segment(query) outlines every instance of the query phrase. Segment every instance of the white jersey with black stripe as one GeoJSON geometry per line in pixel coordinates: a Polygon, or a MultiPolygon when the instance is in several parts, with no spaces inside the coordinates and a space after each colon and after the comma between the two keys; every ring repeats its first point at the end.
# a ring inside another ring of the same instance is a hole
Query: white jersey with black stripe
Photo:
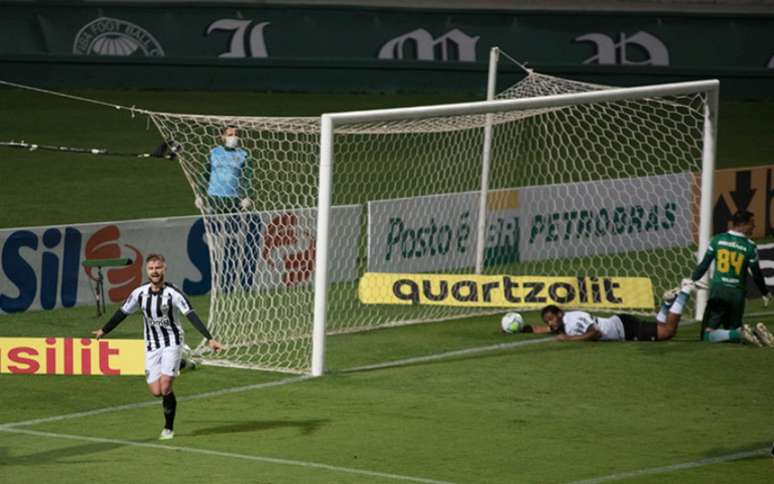
{"type": "Polygon", "coordinates": [[[159,292],[153,292],[151,283],[147,283],[133,290],[122,306],[121,311],[128,315],[137,311],[142,311],[144,323],[144,338],[146,345],[146,350],[149,351],[163,347],[179,346],[184,344],[184,334],[180,321],[179,312],[186,316],[193,310],[185,295],[173,285],[167,283],[159,292]]]}
{"type": "Polygon", "coordinates": [[[600,331],[601,335],[600,340],[605,340],[620,341],[625,340],[624,328],[620,318],[614,315],[609,318],[600,318],[583,311],[572,311],[564,313],[562,320],[565,334],[572,336],[579,336],[588,332],[590,327],[594,326],[600,331]]]}

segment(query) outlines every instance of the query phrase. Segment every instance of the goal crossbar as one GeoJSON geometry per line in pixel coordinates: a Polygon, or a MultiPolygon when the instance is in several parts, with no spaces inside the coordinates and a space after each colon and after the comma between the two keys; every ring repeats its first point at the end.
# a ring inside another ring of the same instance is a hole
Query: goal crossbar
{"type": "Polygon", "coordinates": [[[511,111],[547,108],[604,102],[612,102],[638,98],[672,96],[702,92],[718,91],[719,80],[704,80],[625,88],[617,88],[600,91],[564,94],[528,98],[435,105],[405,108],[398,108],[328,113],[321,115],[321,135],[326,136],[324,121],[328,120],[332,129],[347,124],[406,120],[433,117],[473,115],[511,111]]]}
{"type": "MultiPolygon", "coordinates": [[[[555,108],[580,105],[702,93],[706,95],[703,114],[704,120],[698,250],[700,254],[707,247],[711,230],[711,196],[713,192],[713,179],[717,123],[718,79],[624,88],[618,88],[596,91],[525,98],[416,107],[332,113],[323,114],[320,119],[319,181],[316,255],[315,262],[315,282],[311,374],[319,377],[324,371],[324,353],[328,288],[329,231],[334,157],[334,138],[337,127],[358,123],[373,123],[438,117],[478,115],[513,111],[555,108]]],[[[703,304],[700,298],[697,302],[697,314],[703,304]]]]}

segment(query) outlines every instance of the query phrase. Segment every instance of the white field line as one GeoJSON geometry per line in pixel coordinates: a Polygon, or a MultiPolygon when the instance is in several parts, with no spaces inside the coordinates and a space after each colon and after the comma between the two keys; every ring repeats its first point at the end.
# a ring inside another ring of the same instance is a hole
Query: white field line
{"type": "Polygon", "coordinates": [[[253,461],[265,463],[318,469],[341,473],[344,473],[395,480],[434,484],[452,484],[447,481],[442,481],[417,477],[358,469],[304,461],[276,458],[256,455],[242,454],[203,449],[115,439],[100,438],[57,433],[35,431],[24,429],[0,428],[0,432],[15,433],[43,437],[102,443],[179,452],[253,461]]]}
{"type": "MultiPolygon", "coordinates": [[[[473,348],[408,359],[392,361],[379,364],[341,370],[337,372],[352,372],[400,366],[470,354],[511,348],[549,341],[551,338],[538,339],[473,348]]],[[[34,425],[121,411],[160,405],[160,400],[146,401],[79,412],[24,421],[0,424],[0,430],[34,425]]],[[[307,374],[271,382],[223,389],[199,394],[179,397],[178,401],[194,400],[219,396],[231,393],[237,393],[295,383],[313,378],[307,374]]]]}
{"type": "MultiPolygon", "coordinates": [[[[424,356],[404,359],[363,366],[335,371],[338,373],[344,373],[403,366],[461,356],[465,356],[478,353],[502,350],[542,343],[554,341],[554,337],[541,338],[487,346],[471,348],[424,356]]],[[[698,321],[687,318],[680,322],[680,328],[698,323],[698,321]]]]}
{"type": "MultiPolygon", "coordinates": [[[[11,423],[0,424],[0,430],[5,430],[18,427],[34,425],[70,419],[84,417],[88,417],[101,414],[160,405],[160,399],[109,407],[80,412],[11,423]]],[[[269,382],[244,386],[228,388],[224,389],[181,397],[177,398],[178,401],[194,400],[219,396],[232,393],[237,393],[295,383],[313,378],[305,375],[269,382]]]]}
{"type": "MultiPolygon", "coordinates": [[[[118,444],[130,446],[173,450],[272,463],[324,469],[391,479],[430,483],[446,483],[441,481],[340,467],[316,463],[230,453],[201,449],[109,439],[18,429],[18,427],[63,420],[144,407],[158,405],[158,401],[154,400],[69,414],[0,425],[0,431],[48,437],[118,444]]],[[[582,481],[575,481],[570,484],[588,484],[626,479],[632,477],[670,472],[763,455],[770,451],[767,447],[759,450],[724,455],[691,462],[609,475],[582,481]]],[[[401,366],[479,353],[508,349],[553,341],[552,337],[500,344],[454,351],[346,369],[338,372],[353,372],[401,366]]],[[[178,400],[193,400],[283,385],[308,380],[311,376],[298,376],[277,381],[220,390],[182,397],[178,400]]],[[[680,326],[693,325],[696,321],[688,320],[680,326]]],[[[749,316],[766,315],[771,313],[751,313],[749,316]]]]}
{"type": "MultiPolygon", "coordinates": [[[[376,364],[350,368],[336,371],[336,373],[348,373],[403,366],[474,354],[508,349],[553,341],[552,337],[535,339],[464,349],[424,356],[391,361],[376,364]]],[[[11,423],[0,424],[0,430],[40,424],[82,417],[88,417],[101,414],[146,407],[160,404],[158,399],[144,402],[108,407],[80,412],[11,423]]],[[[179,397],[179,401],[194,400],[219,396],[231,393],[236,393],[294,383],[307,380],[313,378],[309,374],[271,382],[230,388],[205,393],[179,397]]],[[[680,325],[684,326],[693,324],[697,321],[689,320],[680,325]]]]}
{"type": "Polygon", "coordinates": [[[336,373],[346,373],[402,366],[439,360],[461,356],[466,356],[474,354],[502,350],[531,345],[553,341],[555,338],[541,338],[509,343],[505,343],[487,346],[464,349],[424,356],[391,361],[375,364],[339,370],[336,373]]]}
{"type": "Polygon", "coordinates": [[[774,311],[760,311],[758,312],[753,312],[747,313],[747,312],[743,315],[743,319],[755,318],[760,317],[767,317],[774,316],[774,311]]]}
{"type": "Polygon", "coordinates": [[[694,468],[737,460],[766,455],[770,451],[769,447],[760,449],[723,455],[684,463],[660,467],[642,469],[633,471],[625,472],[584,480],[574,481],[568,484],[594,484],[604,482],[614,481],[638,477],[665,473],[694,468]]]}

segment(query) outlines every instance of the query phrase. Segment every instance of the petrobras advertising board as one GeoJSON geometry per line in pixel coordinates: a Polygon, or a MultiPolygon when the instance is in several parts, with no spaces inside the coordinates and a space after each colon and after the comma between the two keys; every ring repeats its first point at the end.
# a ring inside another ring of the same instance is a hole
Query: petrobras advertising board
{"type": "MultiPolygon", "coordinates": [[[[103,268],[106,301],[112,303],[122,302],[132,290],[144,281],[144,258],[151,253],[163,254],[168,264],[167,280],[181,288],[188,295],[202,295],[210,292],[213,276],[209,247],[210,241],[220,245],[213,257],[218,270],[240,271],[236,277],[227,276],[216,280],[231,279],[230,290],[288,287],[311,283],[315,258],[315,231],[309,220],[316,218],[316,209],[305,209],[220,216],[210,228],[210,236],[206,235],[204,220],[197,216],[0,230],[0,314],[96,303],[93,288],[98,276],[97,267],[84,267],[83,262],[88,259],[128,258],[133,262],[128,266],[103,268]],[[238,219],[251,221],[241,227],[244,235],[238,238],[227,237],[216,230],[227,222],[232,228],[238,219]],[[274,274],[270,278],[257,275],[262,273],[274,274]]],[[[361,206],[332,207],[331,224],[332,266],[338,269],[330,275],[331,282],[356,279],[357,239],[348,234],[358,233],[361,206]]]]}
{"type": "Polygon", "coordinates": [[[577,257],[684,246],[693,243],[694,175],[690,173],[676,174],[552,185],[521,189],[522,199],[521,216],[523,220],[521,252],[522,261],[577,257]]]}
{"type": "MultiPolygon", "coordinates": [[[[690,173],[677,174],[518,188],[492,191],[487,198],[485,265],[490,266],[513,262],[589,256],[638,250],[683,246],[693,242],[694,175],[690,173]]],[[[369,272],[418,272],[441,271],[473,267],[475,262],[475,243],[478,217],[479,195],[476,191],[399,199],[375,201],[368,204],[368,232],[369,272]]]]}
{"type": "MultiPolygon", "coordinates": [[[[458,193],[368,202],[368,266],[369,272],[422,272],[471,267],[475,266],[475,245],[478,220],[479,192],[458,193]]],[[[502,264],[519,260],[519,241],[520,237],[518,211],[518,190],[498,190],[490,193],[487,199],[487,218],[485,254],[485,265],[502,264]]]]}

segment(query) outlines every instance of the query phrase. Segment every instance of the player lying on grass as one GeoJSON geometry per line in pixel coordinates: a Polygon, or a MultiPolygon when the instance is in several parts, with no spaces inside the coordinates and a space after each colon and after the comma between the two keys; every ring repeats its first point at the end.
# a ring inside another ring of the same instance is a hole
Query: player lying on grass
{"type": "Polygon", "coordinates": [[[699,281],[714,262],[715,268],[709,287],[709,298],[703,315],[700,336],[702,340],[710,342],[746,342],[759,346],[774,346],[774,338],[763,323],[759,323],[753,328],[742,324],[742,318],[745,310],[747,275],[749,271],[764,300],[764,305],[768,306],[769,292],[759,266],[757,245],[749,239],[755,227],[755,220],[753,214],[747,211],[738,211],[732,216],[731,229],[712,238],[703,258],[699,263],[688,281],[699,281]]]}
{"type": "Polygon", "coordinates": [[[655,321],[643,320],[634,315],[621,313],[606,317],[595,316],[583,311],[571,311],[565,312],[555,305],[550,305],[543,308],[541,314],[544,325],[534,326],[525,325],[522,332],[557,334],[556,339],[562,341],[664,341],[673,338],[677,331],[685,305],[695,287],[691,284],[686,284],[675,294],[663,302],[655,321]]]}
{"type": "Polygon", "coordinates": [[[96,339],[100,339],[111,331],[130,314],[140,309],[143,314],[144,326],[146,380],[150,391],[155,397],[162,397],[162,403],[165,420],[165,425],[159,438],[164,441],[174,437],[173,427],[176,410],[176,398],[173,392],[173,380],[179,373],[181,355],[185,346],[183,331],[177,311],[182,312],[192,324],[206,339],[210,349],[217,351],[221,349],[220,343],[213,338],[203,323],[194,311],[184,294],[171,284],[165,282],[166,263],[162,255],[152,254],[146,258],[146,271],[150,281],[140,286],[133,291],[122,306],[102,328],[93,332],[96,339]]]}

